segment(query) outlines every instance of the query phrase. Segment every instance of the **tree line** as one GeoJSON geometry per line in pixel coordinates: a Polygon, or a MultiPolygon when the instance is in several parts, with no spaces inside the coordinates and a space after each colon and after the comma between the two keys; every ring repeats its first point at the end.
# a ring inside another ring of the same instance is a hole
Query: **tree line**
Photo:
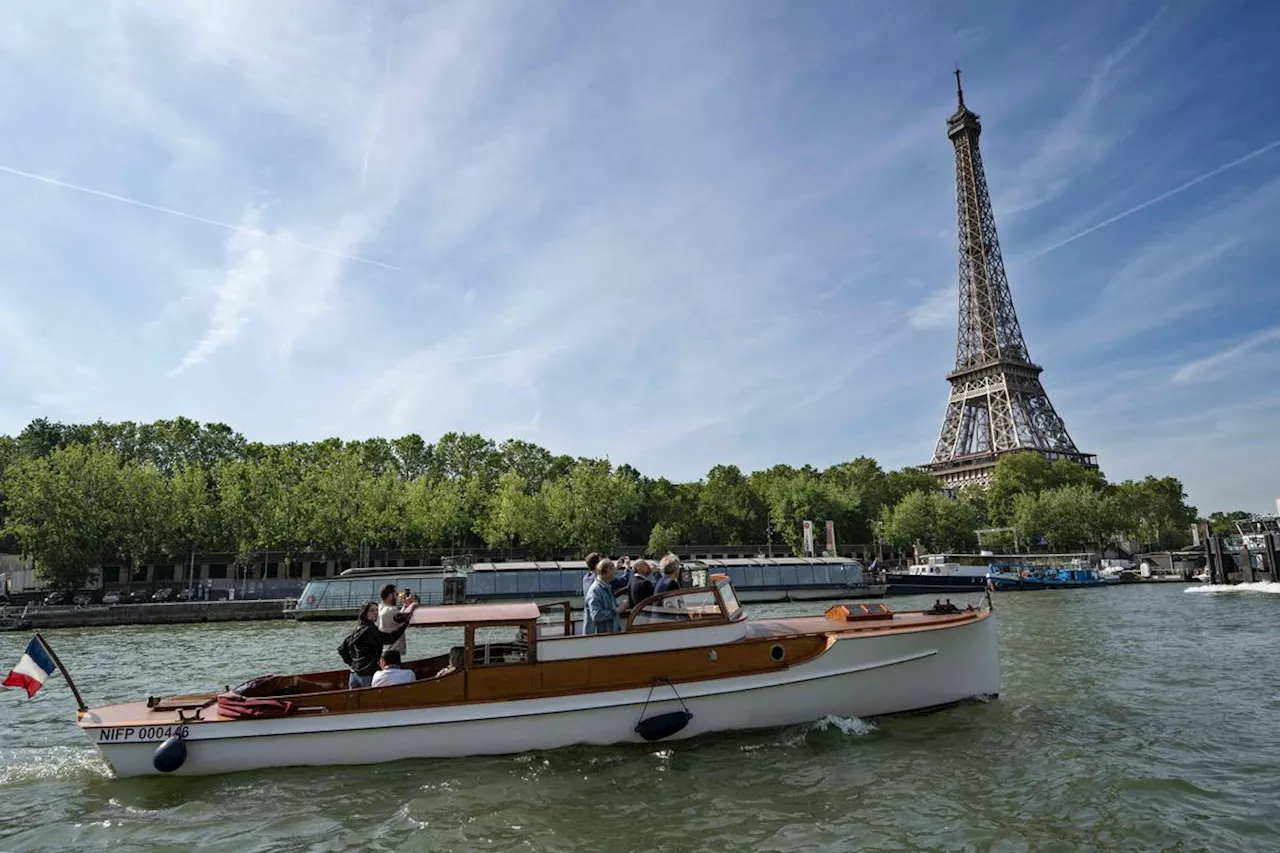
{"type": "Polygon", "coordinates": [[[947,496],[928,473],[912,468],[888,471],[866,456],[823,469],[782,465],[746,474],[733,465],[715,465],[700,481],[679,483],[603,459],[558,455],[518,438],[497,443],[480,435],[448,433],[433,444],[414,434],[392,439],[272,444],[248,441],[228,426],[179,418],[151,423],[63,425],[40,418],[14,437],[0,437],[0,527],[6,547],[31,555],[43,576],[56,585],[77,586],[103,565],[122,565],[133,577],[150,564],[184,561],[199,552],[231,552],[246,568],[261,564],[254,556],[268,550],[288,556],[307,552],[339,557],[384,550],[515,550],[541,556],[633,546],[657,555],[678,544],[739,545],[777,543],[799,552],[803,520],[834,521],[840,541],[958,551],[976,546],[974,530],[988,526],[1017,527],[1025,544],[1044,539],[1060,549],[1096,545],[1111,535],[1131,534],[1149,541],[1172,541],[1195,516],[1175,478],[1111,485],[1096,471],[1030,454],[1002,458],[990,487],[947,496]]]}

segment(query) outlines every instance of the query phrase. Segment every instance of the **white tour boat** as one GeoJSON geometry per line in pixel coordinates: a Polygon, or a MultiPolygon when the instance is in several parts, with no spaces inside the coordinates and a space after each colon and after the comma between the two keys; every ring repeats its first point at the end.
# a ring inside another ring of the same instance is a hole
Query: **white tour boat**
{"type": "Polygon", "coordinates": [[[464,643],[443,655],[405,663],[418,677],[414,683],[348,690],[348,670],[262,676],[231,691],[168,697],[81,710],[78,724],[120,777],[154,774],[202,775],[284,766],[369,764],[414,758],[507,754],[585,744],[603,745],[684,739],[711,732],[802,724],[830,715],[866,717],[938,707],[999,693],[1000,679],[996,628],[989,597],[979,608],[938,605],[927,611],[892,612],[882,604],[837,605],[820,616],[748,619],[727,577],[715,576],[704,586],[657,595],[633,609],[621,633],[582,635],[567,605],[499,604],[418,608],[410,619],[414,627],[463,629],[464,643]]]}

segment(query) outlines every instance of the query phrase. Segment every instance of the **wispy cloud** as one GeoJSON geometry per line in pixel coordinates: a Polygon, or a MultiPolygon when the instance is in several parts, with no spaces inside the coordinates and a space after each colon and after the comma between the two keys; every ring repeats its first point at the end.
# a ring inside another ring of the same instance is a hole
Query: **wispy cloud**
{"type": "Polygon", "coordinates": [[[0,172],[105,199],[255,237],[278,242],[282,244],[391,270],[403,271],[399,268],[379,261],[343,253],[327,247],[298,241],[282,235],[220,221],[195,214],[135,199],[42,175],[31,173],[8,166],[0,165],[0,172]]]}
{"type": "Polygon", "coordinates": [[[1091,226],[1036,251],[1029,257],[1037,258],[1064,247],[1078,240],[1161,202],[1171,198],[1189,189],[1250,161],[1280,147],[1280,138],[1244,155],[1204,173],[1169,190],[1091,226]]]}
{"type": "Polygon", "coordinates": [[[918,329],[940,329],[954,326],[956,321],[957,303],[956,286],[947,286],[934,291],[922,302],[909,312],[909,322],[912,327],[918,329]]]}
{"type": "Polygon", "coordinates": [[[1182,383],[1201,381],[1221,376],[1228,370],[1246,374],[1253,372],[1249,368],[1250,362],[1241,361],[1241,357],[1268,344],[1280,341],[1280,325],[1250,335],[1238,344],[1221,350],[1210,355],[1185,364],[1174,373],[1174,381],[1182,383]]]}

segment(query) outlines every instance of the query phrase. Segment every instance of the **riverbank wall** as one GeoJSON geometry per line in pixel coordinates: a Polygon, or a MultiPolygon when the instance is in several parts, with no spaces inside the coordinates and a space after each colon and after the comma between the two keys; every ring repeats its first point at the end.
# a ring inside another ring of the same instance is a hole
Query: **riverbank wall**
{"type": "Polygon", "coordinates": [[[11,607],[0,625],[0,630],[35,630],[80,627],[182,624],[216,622],[277,620],[286,618],[285,611],[286,599],[266,599],[260,600],[209,601],[107,605],[93,605],[82,607],[45,607],[24,609],[11,607]]]}

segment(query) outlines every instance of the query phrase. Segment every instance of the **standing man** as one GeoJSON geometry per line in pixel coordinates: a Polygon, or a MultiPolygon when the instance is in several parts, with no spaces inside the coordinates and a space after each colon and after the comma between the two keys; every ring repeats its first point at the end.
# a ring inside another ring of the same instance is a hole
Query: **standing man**
{"type": "MultiPolygon", "coordinates": [[[[380,601],[377,617],[377,628],[385,634],[391,634],[409,620],[413,608],[403,608],[397,603],[396,588],[394,584],[387,583],[380,589],[380,601]]],[[[405,654],[407,647],[403,631],[395,640],[384,648],[384,651],[394,651],[401,655],[405,654]]]]}
{"type": "Polygon", "coordinates": [[[614,580],[616,572],[615,564],[610,559],[601,559],[597,565],[597,577],[588,591],[584,604],[584,634],[608,633],[621,631],[621,625],[618,614],[617,603],[609,583],[614,580]]]}
{"type": "Polygon", "coordinates": [[[601,559],[601,555],[596,552],[591,552],[585,557],[586,571],[582,582],[584,601],[590,589],[596,578],[596,569],[601,559]]]}
{"type": "Polygon", "coordinates": [[[654,595],[654,588],[651,577],[653,569],[648,561],[642,558],[635,561],[632,567],[632,574],[629,585],[629,610],[635,610],[637,606],[654,595]]]}

